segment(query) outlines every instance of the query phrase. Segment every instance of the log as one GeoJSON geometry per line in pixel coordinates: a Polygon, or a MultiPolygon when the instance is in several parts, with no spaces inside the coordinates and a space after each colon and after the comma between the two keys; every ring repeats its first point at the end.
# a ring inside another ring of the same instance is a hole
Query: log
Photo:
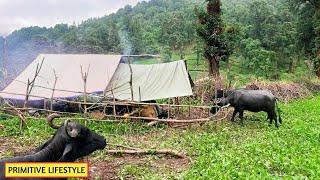
{"type": "Polygon", "coordinates": [[[183,158],[181,159],[188,157],[185,154],[174,150],[165,149],[161,150],[146,149],[146,150],[141,149],[137,150],[139,149],[135,150],[106,150],[106,153],[109,154],[115,155],[122,154],[139,155],[160,155],[158,154],[169,156],[180,158],[183,158]]]}

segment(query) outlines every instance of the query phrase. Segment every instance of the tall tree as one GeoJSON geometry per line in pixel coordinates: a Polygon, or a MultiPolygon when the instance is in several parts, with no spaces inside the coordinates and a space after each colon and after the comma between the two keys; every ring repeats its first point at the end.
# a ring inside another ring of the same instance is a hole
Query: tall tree
{"type": "Polygon", "coordinates": [[[304,41],[303,45],[306,46],[302,48],[305,48],[305,52],[312,52],[313,60],[314,58],[314,63],[315,71],[318,77],[320,78],[320,1],[318,0],[294,0],[293,2],[295,9],[299,11],[299,19],[304,23],[298,24],[303,27],[299,29],[300,31],[300,41],[304,41]]]}
{"type": "Polygon", "coordinates": [[[230,55],[232,51],[228,42],[227,33],[224,28],[222,17],[221,4],[221,0],[206,0],[207,4],[206,11],[196,8],[196,12],[199,20],[199,25],[197,29],[198,35],[204,40],[205,44],[204,51],[204,55],[208,62],[209,74],[215,77],[220,76],[219,69],[219,61],[227,60],[230,55]]]}

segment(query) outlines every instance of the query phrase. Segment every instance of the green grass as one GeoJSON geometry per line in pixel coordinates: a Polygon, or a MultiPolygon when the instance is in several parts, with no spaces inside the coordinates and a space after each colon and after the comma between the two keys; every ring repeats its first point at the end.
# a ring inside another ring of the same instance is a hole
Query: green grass
{"type": "MultiPolygon", "coordinates": [[[[156,127],[148,127],[141,123],[118,124],[104,123],[89,123],[88,126],[92,129],[104,135],[110,143],[117,144],[125,144],[131,146],[146,148],[168,148],[187,152],[188,156],[192,159],[190,167],[180,172],[176,172],[165,168],[160,170],[154,167],[152,158],[142,165],[130,164],[123,166],[119,172],[118,176],[124,178],[129,177],[139,179],[237,179],[277,179],[281,178],[296,179],[320,179],[320,96],[316,97],[292,102],[288,104],[281,104],[283,123],[278,130],[274,125],[269,126],[264,113],[245,113],[245,124],[243,127],[236,123],[225,121],[218,125],[214,123],[208,123],[200,126],[198,125],[191,126],[184,130],[168,128],[164,125],[156,127]]],[[[0,132],[0,137],[14,137],[16,142],[27,145],[34,144],[38,145],[52,134],[54,131],[47,127],[44,121],[34,120],[30,120],[26,129],[20,135],[18,129],[18,120],[1,116],[0,124],[5,125],[5,130],[0,132]]],[[[101,160],[110,160],[111,157],[106,157],[101,151],[93,154],[94,157],[101,160]]],[[[12,156],[12,153],[0,153],[0,157],[12,156]]]]}
{"type": "Polygon", "coordinates": [[[310,178],[312,179],[320,177],[320,115],[319,111],[320,101],[319,96],[318,98],[295,102],[282,106],[284,124],[278,129],[267,126],[264,116],[252,116],[247,119],[260,120],[259,122],[253,121],[247,121],[246,126],[242,128],[233,124],[227,124],[218,131],[212,132],[204,132],[192,138],[192,142],[193,152],[198,155],[194,164],[186,174],[186,179],[192,179],[196,177],[200,179],[214,178],[221,179],[248,178],[253,179],[285,177],[296,178],[310,178]]]}

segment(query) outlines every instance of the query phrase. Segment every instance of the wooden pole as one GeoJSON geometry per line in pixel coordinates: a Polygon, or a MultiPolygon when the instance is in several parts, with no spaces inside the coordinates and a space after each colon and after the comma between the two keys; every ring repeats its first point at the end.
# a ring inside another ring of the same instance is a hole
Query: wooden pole
{"type": "MultiPolygon", "coordinates": [[[[113,88],[111,88],[111,92],[113,97],[113,115],[116,116],[116,111],[115,98],[113,90],[113,88]]],[[[116,117],[115,118],[116,120],[116,117]]]]}
{"type": "Polygon", "coordinates": [[[133,71],[131,65],[131,59],[129,56],[128,61],[128,63],[130,71],[130,81],[129,81],[131,92],[131,100],[134,101],[133,88],[133,71]]]}
{"type": "Polygon", "coordinates": [[[140,103],[142,98],[141,95],[141,89],[139,85],[139,103],[140,103]]]}
{"type": "Polygon", "coordinates": [[[83,66],[80,66],[81,72],[82,77],[84,85],[84,113],[87,114],[87,80],[90,66],[89,64],[87,71],[88,72],[83,72],[82,67],[83,66]]]}
{"type": "MultiPolygon", "coordinates": [[[[141,103],[141,89],[139,85],[139,103],[141,103]]],[[[138,113],[139,111],[139,117],[141,115],[140,112],[141,114],[141,109],[142,109],[140,104],[138,109],[139,109],[138,113]]]]}
{"type": "Polygon", "coordinates": [[[51,105],[50,109],[53,110],[53,99],[56,85],[58,78],[56,74],[55,70],[53,70],[55,80],[54,83],[53,87],[50,101],[51,105]]]}
{"type": "MultiPolygon", "coordinates": [[[[175,105],[180,105],[179,97],[176,97],[175,100],[176,101],[175,105]]],[[[175,111],[177,111],[177,113],[176,114],[180,112],[180,107],[178,106],[176,106],[175,111]]]]}
{"type": "MultiPolygon", "coordinates": [[[[90,63],[87,70],[88,71],[83,73],[82,68],[82,66],[80,66],[82,78],[84,83],[84,114],[86,117],[87,113],[87,81],[90,65],[90,63]]],[[[85,126],[87,126],[87,121],[85,118],[85,126]]]]}
{"type": "Polygon", "coordinates": [[[176,97],[173,98],[173,103],[174,107],[173,108],[174,116],[176,116],[177,112],[175,107],[176,103],[176,97]]]}
{"type": "Polygon", "coordinates": [[[23,107],[26,108],[27,107],[27,103],[29,98],[29,94],[28,94],[30,86],[30,81],[28,77],[27,84],[26,92],[25,97],[25,101],[23,107]]]}
{"type": "Polygon", "coordinates": [[[188,74],[188,78],[191,86],[193,88],[195,85],[191,77],[188,69],[187,62],[188,61],[184,60],[185,67],[188,74]]]}
{"type": "Polygon", "coordinates": [[[168,98],[168,120],[170,117],[170,98],[168,98]]]}
{"type": "Polygon", "coordinates": [[[28,100],[33,88],[35,84],[35,81],[39,74],[43,64],[44,60],[44,58],[43,58],[40,65],[38,64],[40,63],[37,64],[35,74],[32,80],[30,82],[30,80],[28,77],[27,89],[25,97],[24,107],[28,106],[27,105],[28,100]]]}

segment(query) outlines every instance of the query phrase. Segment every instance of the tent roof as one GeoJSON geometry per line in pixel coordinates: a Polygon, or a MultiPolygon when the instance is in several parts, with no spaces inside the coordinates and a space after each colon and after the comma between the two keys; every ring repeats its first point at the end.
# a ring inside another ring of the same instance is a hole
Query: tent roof
{"type": "MultiPolygon", "coordinates": [[[[192,91],[190,83],[184,61],[181,60],[168,63],[146,65],[142,65],[132,64],[131,66],[133,73],[132,78],[133,90],[133,101],[143,101],[159,99],[175,97],[182,96],[187,96],[192,95],[192,91]]],[[[113,93],[116,98],[122,100],[132,100],[131,89],[129,84],[130,80],[130,68],[128,64],[120,63],[120,64],[112,79],[107,88],[109,97],[112,97],[111,89],[113,93]]]]}
{"type": "MultiPolygon", "coordinates": [[[[29,100],[36,99],[51,98],[55,79],[54,70],[58,77],[53,98],[58,98],[71,97],[83,94],[84,86],[81,74],[81,66],[84,73],[89,70],[87,82],[87,93],[102,92],[107,88],[107,92],[110,97],[114,95],[116,99],[125,100],[131,100],[131,89],[129,84],[130,80],[130,69],[128,64],[120,63],[122,55],[107,55],[87,54],[83,55],[73,54],[40,54],[23,72],[4,89],[0,96],[4,98],[24,99],[27,87],[27,83],[28,79],[33,80],[37,65],[44,61],[38,77],[36,79],[35,84],[30,95],[44,97],[40,98],[30,96],[29,100]],[[14,95],[3,92],[21,94],[23,95],[14,95]],[[114,94],[110,93],[112,88],[114,94]]],[[[134,101],[142,101],[165,98],[192,95],[192,91],[185,66],[184,61],[175,61],[169,63],[146,65],[140,65],[132,64],[133,76],[133,89],[134,101]]]]}
{"type": "MultiPolygon", "coordinates": [[[[81,74],[81,65],[84,73],[89,70],[87,81],[87,92],[103,91],[107,86],[118,66],[121,59],[121,55],[107,55],[87,54],[83,55],[73,54],[40,54],[24,71],[3,90],[5,92],[22,94],[26,93],[28,79],[32,80],[36,70],[37,64],[41,64],[41,62],[44,58],[43,64],[38,77],[36,78],[35,85],[37,85],[32,90],[31,95],[49,98],[51,98],[52,90],[50,89],[45,89],[37,86],[40,86],[48,88],[53,88],[55,79],[54,70],[58,78],[55,89],[65,90],[79,92],[83,92],[84,88],[84,85],[81,74]]],[[[60,91],[56,90],[54,93],[54,97],[68,97],[75,96],[80,94],[72,92],[60,91]]],[[[1,97],[8,98],[24,99],[25,96],[0,93],[1,97]]],[[[28,99],[41,99],[39,98],[31,97],[28,99]]]]}

